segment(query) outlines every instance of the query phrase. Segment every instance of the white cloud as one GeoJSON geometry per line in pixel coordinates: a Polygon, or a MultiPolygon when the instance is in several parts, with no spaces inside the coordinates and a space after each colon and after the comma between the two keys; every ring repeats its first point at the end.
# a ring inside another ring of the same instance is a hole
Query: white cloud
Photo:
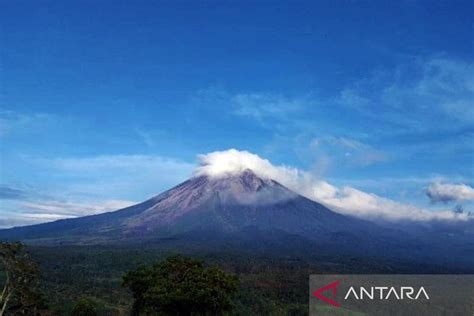
{"type": "Polygon", "coordinates": [[[341,159],[341,163],[348,163],[359,166],[366,166],[385,161],[388,159],[387,155],[383,152],[369,145],[354,139],[345,137],[326,136],[324,137],[313,138],[310,142],[310,149],[319,153],[318,157],[323,153],[329,154],[333,159],[337,158],[341,159]]]}
{"type": "Polygon", "coordinates": [[[234,94],[221,88],[211,87],[210,88],[201,90],[193,97],[193,104],[200,104],[204,106],[214,105],[215,106],[230,108],[233,115],[251,118],[256,120],[263,124],[268,120],[274,120],[294,121],[295,117],[306,111],[309,107],[313,107],[318,103],[310,94],[296,97],[288,97],[281,94],[269,92],[246,92],[234,94]]]}
{"type": "Polygon", "coordinates": [[[23,201],[16,201],[9,206],[7,205],[3,208],[14,209],[14,211],[4,211],[0,212],[2,219],[0,219],[0,228],[6,228],[16,226],[30,225],[63,219],[97,214],[117,210],[136,204],[134,201],[122,200],[114,200],[92,201],[86,203],[82,202],[67,201],[47,200],[27,200],[23,201]]]}
{"type": "Polygon", "coordinates": [[[19,203],[19,207],[35,214],[53,214],[56,216],[66,215],[77,216],[82,216],[95,214],[121,209],[137,203],[133,201],[123,200],[108,200],[85,203],[78,203],[69,201],[65,202],[59,201],[50,201],[47,200],[43,201],[27,201],[19,203]]]}
{"type": "Polygon", "coordinates": [[[449,210],[434,212],[411,205],[401,203],[385,198],[379,196],[375,194],[364,192],[351,187],[344,187],[339,189],[335,188],[335,194],[319,200],[329,206],[334,210],[344,214],[370,219],[401,220],[419,221],[440,220],[462,220],[467,218],[467,215],[458,215],[449,210]]]}
{"type": "Polygon", "coordinates": [[[291,99],[278,95],[267,93],[250,93],[246,94],[238,94],[233,96],[230,100],[235,109],[235,114],[239,115],[252,117],[258,120],[261,120],[265,118],[276,118],[285,119],[290,114],[296,113],[304,109],[308,104],[308,100],[302,99],[291,99]]]}
{"type": "Polygon", "coordinates": [[[154,196],[188,178],[195,167],[195,163],[188,163],[155,155],[100,155],[102,156],[76,158],[38,159],[24,158],[27,162],[34,165],[42,171],[38,175],[43,191],[19,189],[4,186],[0,187],[0,198],[3,198],[0,213],[0,226],[6,227],[31,224],[64,218],[96,214],[119,209],[154,196]],[[47,175],[46,179],[39,178],[43,175],[47,175]]]}
{"type": "Polygon", "coordinates": [[[400,203],[374,194],[361,191],[351,187],[345,187],[339,188],[325,181],[315,178],[311,173],[287,166],[275,166],[269,161],[249,152],[232,149],[225,151],[218,151],[199,156],[200,164],[196,171],[196,175],[207,175],[211,177],[218,177],[236,174],[246,169],[252,169],[258,176],[275,180],[296,192],[316,201],[320,202],[340,213],[370,219],[422,221],[437,220],[467,220],[467,214],[456,214],[451,211],[432,211],[407,204],[400,203]]]}
{"type": "Polygon", "coordinates": [[[378,71],[371,77],[362,80],[342,90],[337,100],[341,104],[358,110],[366,115],[378,120],[393,124],[403,130],[409,127],[413,129],[427,128],[437,130],[441,127],[446,128],[457,127],[472,123],[474,119],[474,63],[452,59],[440,55],[429,58],[417,58],[407,63],[398,65],[393,71],[378,71]]]}
{"type": "Polygon", "coordinates": [[[53,221],[61,219],[69,218],[73,218],[76,216],[71,216],[63,215],[42,213],[38,214],[39,213],[31,213],[9,212],[1,212],[2,217],[0,219],[0,229],[8,228],[12,227],[30,225],[53,221]]]}
{"type": "Polygon", "coordinates": [[[198,156],[201,165],[197,168],[196,175],[202,175],[204,174],[209,176],[234,175],[239,173],[247,169],[253,170],[263,177],[274,178],[281,172],[296,172],[296,169],[287,169],[284,167],[274,167],[269,161],[247,151],[239,151],[235,149],[231,149],[226,151],[218,151],[198,156]]]}
{"type": "Polygon", "coordinates": [[[474,188],[468,185],[464,184],[454,184],[444,183],[436,182],[438,183],[433,183],[427,188],[426,193],[427,195],[433,203],[439,202],[462,201],[470,201],[474,200],[474,188]]]}

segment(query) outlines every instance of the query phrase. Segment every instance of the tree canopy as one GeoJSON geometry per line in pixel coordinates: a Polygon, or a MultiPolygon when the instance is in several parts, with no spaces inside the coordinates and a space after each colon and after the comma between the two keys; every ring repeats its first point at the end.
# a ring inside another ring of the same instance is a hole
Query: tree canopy
{"type": "Polygon", "coordinates": [[[81,298],[76,304],[73,309],[71,313],[71,316],[97,316],[97,310],[95,302],[93,300],[86,298],[81,298]]]}
{"type": "Polygon", "coordinates": [[[39,271],[37,266],[29,257],[22,243],[8,243],[0,242],[0,269],[4,274],[4,281],[3,288],[0,294],[0,316],[4,315],[6,311],[15,312],[22,314],[35,315],[39,308],[44,308],[44,301],[38,290],[39,278],[38,280],[39,271]]]}
{"type": "Polygon", "coordinates": [[[123,279],[123,285],[129,288],[133,293],[134,301],[132,315],[158,314],[165,315],[221,315],[232,309],[232,299],[238,288],[238,278],[214,267],[205,267],[202,261],[195,260],[177,255],[169,257],[163,261],[147,267],[141,267],[134,271],[128,272],[123,279]]]}

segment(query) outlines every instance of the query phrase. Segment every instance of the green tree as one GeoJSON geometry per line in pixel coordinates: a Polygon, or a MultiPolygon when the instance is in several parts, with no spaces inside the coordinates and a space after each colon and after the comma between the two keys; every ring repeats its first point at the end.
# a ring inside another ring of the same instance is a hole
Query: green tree
{"type": "Polygon", "coordinates": [[[165,260],[148,267],[141,267],[134,271],[128,272],[123,279],[123,285],[127,287],[132,291],[134,298],[132,313],[134,315],[221,315],[233,309],[232,299],[238,289],[238,278],[214,267],[205,267],[201,261],[179,256],[170,256],[165,260]]]}
{"type": "Polygon", "coordinates": [[[44,308],[44,301],[38,290],[39,280],[38,278],[39,272],[37,265],[30,259],[22,243],[8,243],[0,242],[0,259],[1,265],[4,275],[5,282],[2,290],[0,294],[0,316],[4,315],[7,310],[12,313],[27,315],[36,315],[39,308],[44,308]]]}
{"type": "Polygon", "coordinates": [[[86,298],[81,298],[75,305],[72,311],[71,316],[97,316],[97,311],[95,302],[90,299],[86,298]]]}

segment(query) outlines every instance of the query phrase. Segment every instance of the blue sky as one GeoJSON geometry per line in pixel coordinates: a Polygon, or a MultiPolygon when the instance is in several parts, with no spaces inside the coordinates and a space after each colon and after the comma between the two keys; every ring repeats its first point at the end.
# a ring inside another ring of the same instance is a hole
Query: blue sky
{"type": "Polygon", "coordinates": [[[402,203],[433,210],[448,209],[459,203],[466,209],[472,210],[472,199],[474,115],[473,1],[322,1],[318,2],[236,1],[21,1],[1,1],[0,128],[0,226],[8,226],[108,210],[147,198],[189,177],[195,167],[197,155],[232,148],[249,151],[269,160],[275,165],[292,166],[339,187],[348,186],[402,203]],[[434,183],[464,185],[469,192],[461,198],[429,199],[425,190],[434,183]]]}

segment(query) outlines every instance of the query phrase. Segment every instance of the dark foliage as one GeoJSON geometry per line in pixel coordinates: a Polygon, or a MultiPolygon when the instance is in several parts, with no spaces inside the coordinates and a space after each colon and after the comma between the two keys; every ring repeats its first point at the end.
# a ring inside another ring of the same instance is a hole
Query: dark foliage
{"type": "Polygon", "coordinates": [[[81,298],[76,304],[73,309],[71,313],[71,316],[96,316],[98,315],[96,305],[94,301],[90,299],[86,298],[81,298]]]}
{"type": "MultiPolygon", "coordinates": [[[[346,255],[342,256],[323,252],[319,249],[308,251],[305,257],[292,253],[281,254],[264,250],[249,249],[246,253],[235,250],[214,252],[182,247],[181,253],[204,261],[208,265],[217,266],[227,273],[237,275],[240,283],[231,315],[308,315],[308,276],[315,273],[346,274],[361,273],[365,274],[422,273],[473,273],[473,270],[457,270],[445,265],[423,264],[419,262],[411,262],[407,259],[397,261],[367,256],[362,257],[346,255]]],[[[176,246],[173,250],[155,247],[115,247],[63,246],[61,247],[28,247],[31,256],[41,268],[40,287],[47,297],[52,315],[70,315],[75,305],[80,297],[87,297],[96,301],[97,315],[130,315],[134,299],[128,289],[121,287],[123,274],[127,271],[135,271],[139,266],[150,265],[175,253],[176,246]]]]}
{"type": "Polygon", "coordinates": [[[165,260],[148,267],[141,267],[134,271],[128,273],[124,276],[123,285],[127,287],[133,292],[134,300],[132,314],[137,315],[141,314],[184,315],[220,315],[232,309],[232,299],[238,288],[238,280],[236,276],[228,274],[216,267],[205,267],[201,261],[177,255],[169,257],[165,260]]]}

